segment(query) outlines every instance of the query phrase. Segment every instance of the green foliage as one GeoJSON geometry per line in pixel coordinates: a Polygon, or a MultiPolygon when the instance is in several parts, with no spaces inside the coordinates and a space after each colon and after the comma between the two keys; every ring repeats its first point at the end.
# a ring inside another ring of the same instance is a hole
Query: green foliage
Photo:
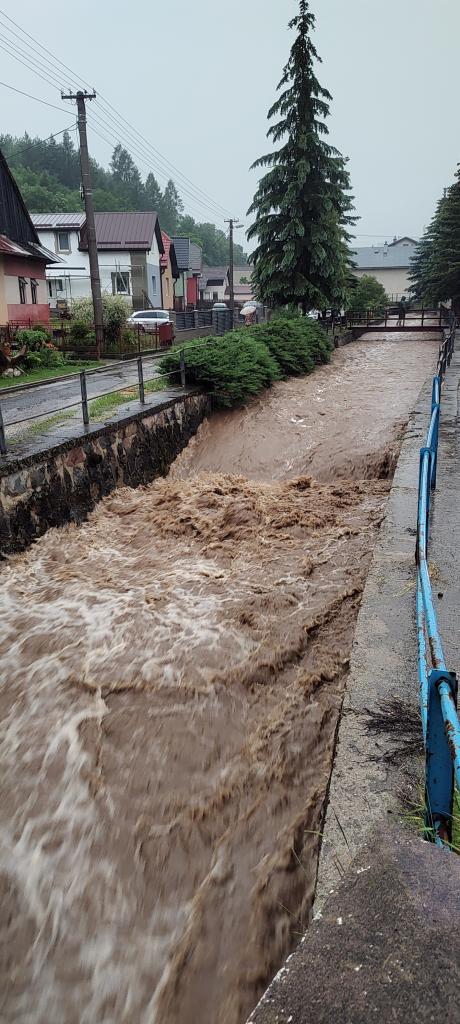
{"type": "Polygon", "coordinates": [[[296,36],[278,88],[280,95],[268,113],[268,118],[279,117],[266,133],[275,143],[282,142],[281,147],[256,161],[252,167],[268,167],[260,182],[248,213],[256,216],[247,236],[258,240],[252,256],[254,265],[253,278],[257,294],[267,304],[277,307],[300,303],[305,313],[310,308],[321,308],[342,303],[347,284],[351,259],[347,226],[353,222],[349,178],[344,159],[339,152],[325,141],[328,130],[324,121],[329,113],[330,94],[320,86],[314,72],[314,62],[320,60],[309,36],[315,21],[305,0],[299,0],[299,15],[291,20],[288,27],[296,29],[296,36]]]}
{"type": "MultiPolygon", "coordinates": [[[[120,331],[125,325],[131,309],[123,297],[102,294],[103,320],[108,341],[116,340],[119,336],[120,331]]],[[[72,324],[71,330],[76,325],[76,341],[81,325],[91,326],[94,320],[92,299],[88,298],[83,298],[72,301],[72,315],[77,324],[72,324]]]]}
{"type": "Polygon", "coordinates": [[[352,311],[373,310],[376,312],[383,312],[389,301],[388,297],[382,284],[378,282],[374,276],[365,274],[357,280],[356,286],[348,293],[347,300],[347,309],[352,311]]]}
{"type": "MultiPolygon", "coordinates": [[[[331,346],[324,332],[315,322],[300,316],[292,317],[280,316],[275,318],[268,324],[239,329],[228,333],[222,337],[194,341],[187,345],[185,352],[187,381],[213,391],[219,404],[226,406],[238,404],[267,387],[273,382],[289,375],[296,375],[312,372],[316,363],[327,362],[330,357],[331,346]]],[[[173,350],[162,358],[160,368],[162,373],[171,373],[179,368],[179,350],[173,350]]]]}
{"type": "Polygon", "coordinates": [[[263,341],[277,362],[284,375],[292,376],[310,373],[314,368],[315,364],[329,361],[332,347],[325,333],[318,323],[306,317],[291,317],[279,315],[275,317],[267,324],[256,325],[250,328],[251,332],[259,341],[263,341]]]}
{"type": "Polygon", "coordinates": [[[425,303],[437,303],[451,299],[455,310],[460,311],[460,168],[456,173],[456,179],[443,198],[438,202],[435,214],[427,230],[417,246],[411,262],[410,278],[411,282],[411,291],[414,298],[425,303]]]}
{"type": "MultiPolygon", "coordinates": [[[[243,329],[229,332],[222,337],[206,339],[206,343],[199,339],[187,345],[186,352],[187,380],[191,382],[213,391],[219,403],[225,406],[235,405],[256,394],[281,377],[279,367],[264,344],[243,329]]],[[[175,350],[165,355],[160,362],[161,373],[170,373],[179,368],[179,352],[175,350]]]]}
{"type": "MultiPolygon", "coordinates": [[[[184,207],[174,182],[170,180],[162,191],[154,174],[149,172],[143,184],[139,170],[128,151],[118,144],[113,151],[109,172],[92,159],[91,166],[94,203],[96,211],[155,210],[158,214],[161,227],[169,234],[187,235],[202,245],[204,262],[208,265],[223,265],[229,259],[228,240],[224,232],[211,223],[196,223],[193,217],[183,214],[184,207]]],[[[26,133],[21,137],[0,134],[0,145],[18,183],[29,212],[72,212],[81,210],[79,155],[68,132],[64,132],[62,141],[33,139],[26,133]]],[[[247,256],[240,245],[235,244],[235,264],[247,264],[247,256]]]]}
{"type": "Polygon", "coordinates": [[[22,362],[24,367],[30,370],[34,370],[40,367],[57,367],[62,366],[65,360],[64,356],[51,342],[49,336],[44,328],[32,328],[19,330],[16,335],[16,341],[19,346],[26,346],[27,350],[26,354],[22,362]]]}
{"type": "Polygon", "coordinates": [[[91,321],[83,319],[73,319],[70,326],[69,337],[73,346],[77,347],[83,347],[89,344],[91,321]]]}
{"type": "Polygon", "coordinates": [[[49,341],[49,335],[43,328],[37,327],[39,328],[23,329],[18,331],[16,335],[17,344],[21,347],[25,344],[30,351],[37,351],[43,347],[44,343],[49,341]]]}

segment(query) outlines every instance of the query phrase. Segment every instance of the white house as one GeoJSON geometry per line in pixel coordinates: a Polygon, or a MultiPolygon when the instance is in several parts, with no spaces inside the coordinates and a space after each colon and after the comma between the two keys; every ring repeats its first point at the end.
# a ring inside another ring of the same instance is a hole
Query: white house
{"type": "MultiPolygon", "coordinates": [[[[163,305],[160,257],[165,252],[158,218],[156,212],[111,213],[95,213],[95,220],[101,287],[103,293],[123,296],[134,309],[144,308],[147,304],[160,309],[163,305]]],[[[47,269],[48,301],[52,307],[78,298],[91,296],[89,261],[86,233],[86,219],[83,213],[65,214],[33,214],[32,219],[41,242],[59,257],[60,262],[47,269]]]]}
{"type": "Polygon", "coordinates": [[[410,261],[417,245],[417,241],[407,236],[399,238],[395,237],[391,243],[386,242],[382,245],[371,246],[355,249],[352,254],[356,265],[352,273],[357,277],[372,275],[383,285],[390,300],[397,301],[403,296],[407,296],[410,285],[409,277],[410,261]]]}

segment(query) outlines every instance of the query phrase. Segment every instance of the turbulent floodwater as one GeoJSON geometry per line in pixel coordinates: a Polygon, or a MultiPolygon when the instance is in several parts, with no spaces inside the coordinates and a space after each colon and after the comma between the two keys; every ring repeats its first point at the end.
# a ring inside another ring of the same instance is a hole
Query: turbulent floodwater
{"type": "Polygon", "coordinates": [[[240,1024],[308,922],[314,888],[317,852],[337,722],[359,602],[396,455],[400,430],[432,365],[437,342],[394,337],[359,343],[335,353],[332,364],[305,378],[280,384],[246,409],[214,416],[176,462],[169,477],[137,490],[123,489],[101,503],[84,526],[53,530],[3,570],[0,629],[3,681],[0,693],[2,799],[0,804],[2,1021],[29,1024],[240,1024]]]}

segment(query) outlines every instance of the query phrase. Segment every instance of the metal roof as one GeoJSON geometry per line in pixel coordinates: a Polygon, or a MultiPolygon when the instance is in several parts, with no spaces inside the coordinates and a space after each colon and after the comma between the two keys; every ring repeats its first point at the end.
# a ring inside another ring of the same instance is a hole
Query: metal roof
{"type": "MultiPolygon", "coordinates": [[[[150,211],[148,212],[103,212],[95,214],[95,221],[97,245],[99,250],[134,250],[149,251],[152,247],[155,235],[161,255],[164,249],[160,228],[156,212],[150,211]]],[[[87,249],[86,228],[86,223],[81,230],[80,247],[83,250],[87,249]]]]}
{"type": "Polygon", "coordinates": [[[356,249],[351,252],[356,265],[356,269],[406,269],[409,267],[411,258],[414,252],[417,242],[409,238],[397,240],[390,244],[362,247],[356,249]]]}
{"type": "Polygon", "coordinates": [[[7,237],[6,235],[0,234],[0,253],[7,255],[24,258],[33,259],[37,259],[48,264],[58,263],[62,262],[59,258],[44,247],[37,243],[32,242],[21,245],[7,237]]]}
{"type": "Polygon", "coordinates": [[[11,172],[5,158],[0,149],[0,232],[21,245],[27,245],[31,243],[39,243],[39,239],[16,181],[11,172]]]}
{"type": "Polygon", "coordinates": [[[179,271],[184,271],[189,269],[190,247],[190,239],[187,237],[172,236],[172,240],[175,250],[179,271]]]}
{"type": "Polygon", "coordinates": [[[214,281],[221,279],[223,283],[227,278],[228,272],[228,264],[227,266],[207,267],[209,266],[202,267],[202,270],[200,282],[200,288],[205,288],[209,279],[214,281]]]}
{"type": "Polygon", "coordinates": [[[86,219],[84,211],[74,213],[42,213],[32,214],[31,217],[35,228],[44,230],[47,229],[51,230],[60,229],[69,230],[73,228],[78,229],[82,227],[86,219]]]}

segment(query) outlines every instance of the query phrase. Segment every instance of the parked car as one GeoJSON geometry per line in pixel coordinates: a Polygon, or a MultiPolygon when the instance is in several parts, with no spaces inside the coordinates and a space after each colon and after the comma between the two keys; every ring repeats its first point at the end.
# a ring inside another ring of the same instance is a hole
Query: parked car
{"type": "Polygon", "coordinates": [[[139,310],[133,313],[127,320],[127,325],[131,327],[139,327],[146,331],[150,330],[154,331],[158,327],[163,324],[170,324],[171,322],[169,311],[156,309],[150,309],[146,310],[139,310]]]}
{"type": "Polygon", "coordinates": [[[227,304],[224,302],[218,302],[218,301],[213,303],[212,310],[223,310],[228,308],[227,304]]]}

